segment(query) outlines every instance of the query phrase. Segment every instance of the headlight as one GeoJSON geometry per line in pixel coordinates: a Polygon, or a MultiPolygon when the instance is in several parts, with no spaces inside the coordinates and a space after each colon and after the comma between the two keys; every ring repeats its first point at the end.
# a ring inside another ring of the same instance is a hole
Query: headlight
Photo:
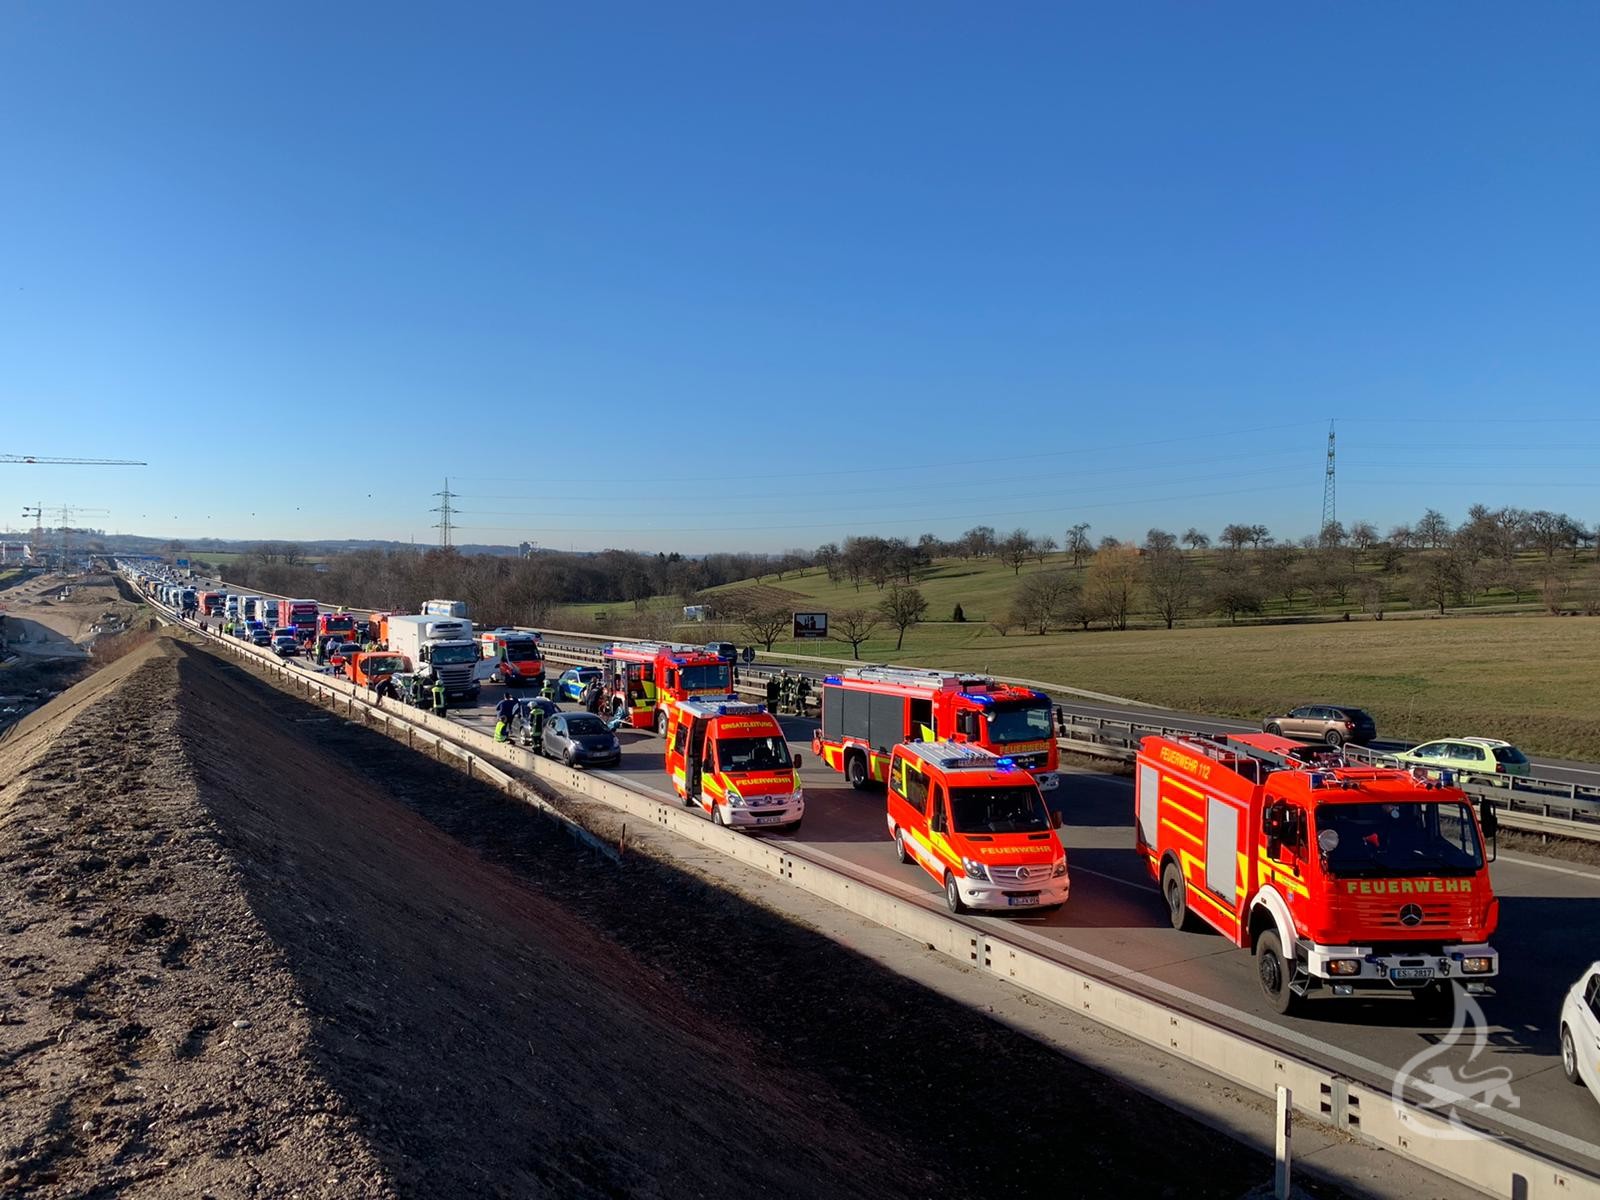
{"type": "Polygon", "coordinates": [[[726,791],[725,798],[729,805],[735,807],[743,807],[745,802],[742,796],[735,787],[730,786],[726,791]]]}
{"type": "Polygon", "coordinates": [[[990,878],[984,865],[976,860],[963,857],[962,864],[968,878],[989,883],[990,878]]]}
{"type": "Polygon", "coordinates": [[[1361,960],[1357,959],[1333,959],[1328,961],[1327,966],[1330,976],[1354,976],[1360,974],[1361,960]]]}
{"type": "Polygon", "coordinates": [[[1053,874],[1054,879],[1066,876],[1068,871],[1066,858],[1062,858],[1056,865],[1053,874]]]}
{"type": "Polygon", "coordinates": [[[1492,968],[1492,959],[1488,957],[1475,956],[1462,958],[1461,967],[1464,974],[1479,974],[1488,973],[1492,968]]]}

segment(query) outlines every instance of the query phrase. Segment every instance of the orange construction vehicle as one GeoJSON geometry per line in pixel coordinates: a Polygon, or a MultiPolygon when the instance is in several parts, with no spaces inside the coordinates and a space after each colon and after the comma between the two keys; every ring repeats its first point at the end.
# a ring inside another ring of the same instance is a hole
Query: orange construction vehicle
{"type": "Polygon", "coordinates": [[[763,706],[729,700],[695,700],[668,700],[662,708],[667,715],[665,767],[681,800],[689,807],[698,806],[710,814],[713,823],[731,827],[756,826],[787,830],[799,829],[804,812],[804,796],[799,777],[800,756],[791,755],[778,721],[763,706]]]}
{"type": "Polygon", "coordinates": [[[1428,780],[1403,770],[1348,764],[1340,755],[1268,734],[1144,738],[1137,756],[1135,844],[1166,899],[1172,925],[1181,929],[1198,919],[1254,953],[1262,992],[1278,1012],[1288,1012],[1310,994],[1408,993],[1433,1003],[1452,999],[1452,983],[1482,993],[1498,970],[1498,953],[1487,943],[1499,920],[1489,874],[1497,822],[1491,805],[1484,801],[1481,822],[1467,796],[1448,779],[1428,780]]]}
{"type": "Polygon", "coordinates": [[[661,642],[638,642],[608,644],[603,651],[603,686],[606,699],[605,712],[614,716],[620,707],[628,724],[638,728],[654,727],[659,734],[667,733],[666,701],[699,698],[735,699],[730,664],[718,655],[699,647],[661,642]]]}
{"type": "Polygon", "coordinates": [[[386,647],[388,639],[387,619],[393,614],[386,611],[374,611],[367,617],[368,631],[368,639],[380,647],[386,647]]]}
{"type": "Polygon", "coordinates": [[[833,769],[842,771],[855,789],[885,780],[893,746],[906,741],[948,741],[978,745],[1030,772],[1042,791],[1051,791],[1059,784],[1059,755],[1052,723],[1052,703],[1047,695],[1028,688],[998,683],[990,677],[921,669],[875,666],[849,670],[823,679],[820,728],[813,737],[812,750],[833,769]]]}
{"type": "Polygon", "coordinates": [[[351,682],[366,688],[376,688],[381,681],[398,673],[409,673],[413,669],[410,660],[404,655],[384,650],[355,652],[345,664],[345,671],[351,682]]]}
{"type": "Polygon", "coordinates": [[[1033,778],[1007,760],[971,743],[911,742],[893,748],[888,769],[887,824],[900,863],[917,863],[943,887],[948,908],[957,914],[968,909],[1054,909],[1068,901],[1069,883],[1065,851],[1055,831],[1061,824],[1060,813],[1050,813],[1033,778]]]}

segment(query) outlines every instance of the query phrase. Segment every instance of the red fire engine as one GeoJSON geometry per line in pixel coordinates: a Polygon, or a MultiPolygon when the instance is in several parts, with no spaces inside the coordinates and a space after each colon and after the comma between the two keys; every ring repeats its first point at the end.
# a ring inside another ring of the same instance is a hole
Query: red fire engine
{"type": "Polygon", "coordinates": [[[612,643],[603,649],[603,686],[608,700],[605,711],[614,715],[619,707],[625,710],[627,723],[636,728],[654,728],[664,736],[667,724],[666,701],[699,698],[734,698],[730,664],[718,655],[699,647],[661,642],[612,643]]]}
{"type": "Polygon", "coordinates": [[[832,768],[843,772],[853,787],[864,788],[871,781],[884,781],[894,745],[910,741],[950,741],[978,745],[1030,772],[1043,792],[1057,787],[1059,756],[1052,723],[1052,705],[1046,694],[1022,687],[998,683],[990,677],[916,669],[875,666],[849,670],[823,680],[821,725],[812,742],[813,751],[832,768]]]}
{"type": "Polygon", "coordinates": [[[1481,993],[1498,970],[1498,953],[1487,943],[1499,920],[1488,869],[1497,821],[1486,801],[1481,823],[1466,795],[1447,780],[1426,780],[1403,770],[1349,765],[1342,757],[1268,734],[1146,737],[1137,758],[1135,840],[1153,878],[1159,881],[1174,928],[1185,928],[1195,917],[1255,954],[1262,991],[1278,1012],[1288,1012],[1310,992],[1327,989],[1335,995],[1408,992],[1428,1001],[1449,1000],[1453,983],[1481,993]]]}

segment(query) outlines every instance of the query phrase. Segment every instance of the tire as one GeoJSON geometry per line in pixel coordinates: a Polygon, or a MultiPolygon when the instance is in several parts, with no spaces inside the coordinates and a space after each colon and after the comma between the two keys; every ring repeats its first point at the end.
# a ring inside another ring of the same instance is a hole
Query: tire
{"type": "Polygon", "coordinates": [[[727,828],[728,826],[723,817],[721,811],[721,806],[714,801],[712,802],[710,817],[713,824],[720,827],[727,828]]]}
{"type": "Polygon", "coordinates": [[[563,762],[566,767],[575,769],[576,764],[573,753],[570,749],[563,755],[563,762]]]}
{"type": "Polygon", "coordinates": [[[857,752],[851,754],[847,759],[845,766],[845,773],[851,787],[857,790],[863,790],[867,788],[870,782],[866,755],[857,752]]]}
{"type": "Polygon", "coordinates": [[[944,885],[946,903],[950,911],[955,914],[963,914],[968,910],[960,897],[957,882],[952,873],[947,872],[945,876],[944,885]]]}
{"type": "Polygon", "coordinates": [[[1583,1087],[1583,1081],[1578,1069],[1576,1048],[1570,1029],[1563,1023],[1560,1033],[1561,1058],[1563,1074],[1570,1083],[1583,1087]]]}
{"type": "Polygon", "coordinates": [[[1282,726],[1274,721],[1266,726],[1265,732],[1274,736],[1282,736],[1282,726]]]}
{"type": "Polygon", "coordinates": [[[893,836],[897,861],[903,865],[910,864],[912,860],[910,855],[905,846],[902,831],[897,828],[893,836]]]}
{"type": "Polygon", "coordinates": [[[1337,748],[1344,744],[1345,738],[1343,734],[1336,730],[1328,730],[1323,737],[1323,741],[1330,747],[1337,748]]]}
{"type": "Polygon", "coordinates": [[[1281,1014],[1290,1014],[1296,1006],[1297,999],[1291,987],[1291,977],[1292,965],[1285,960],[1280,937],[1274,929],[1261,932],[1256,944],[1258,979],[1265,997],[1274,1010],[1281,1014]]]}
{"type": "Polygon", "coordinates": [[[655,726],[657,735],[665,738],[668,724],[668,717],[664,710],[658,710],[655,719],[655,726]]]}
{"type": "Polygon", "coordinates": [[[1162,894],[1167,903],[1169,919],[1173,929],[1182,931],[1191,927],[1186,898],[1186,886],[1183,874],[1177,863],[1168,861],[1162,872],[1162,894]]]}

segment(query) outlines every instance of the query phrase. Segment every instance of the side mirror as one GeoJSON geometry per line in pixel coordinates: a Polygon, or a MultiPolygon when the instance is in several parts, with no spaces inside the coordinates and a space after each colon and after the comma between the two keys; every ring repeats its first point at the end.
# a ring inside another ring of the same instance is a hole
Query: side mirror
{"type": "Polygon", "coordinates": [[[1051,817],[1051,825],[1053,829],[1061,829],[1063,822],[1062,813],[1058,810],[1052,810],[1050,815],[1051,817]]]}
{"type": "Polygon", "coordinates": [[[1488,861],[1494,861],[1497,856],[1497,849],[1496,840],[1498,828],[1498,818],[1492,801],[1486,798],[1480,802],[1480,822],[1484,836],[1488,843],[1488,861]]]}
{"type": "Polygon", "coordinates": [[[803,765],[803,759],[801,755],[797,753],[792,756],[792,762],[793,768],[797,771],[801,769],[803,765]]]}

